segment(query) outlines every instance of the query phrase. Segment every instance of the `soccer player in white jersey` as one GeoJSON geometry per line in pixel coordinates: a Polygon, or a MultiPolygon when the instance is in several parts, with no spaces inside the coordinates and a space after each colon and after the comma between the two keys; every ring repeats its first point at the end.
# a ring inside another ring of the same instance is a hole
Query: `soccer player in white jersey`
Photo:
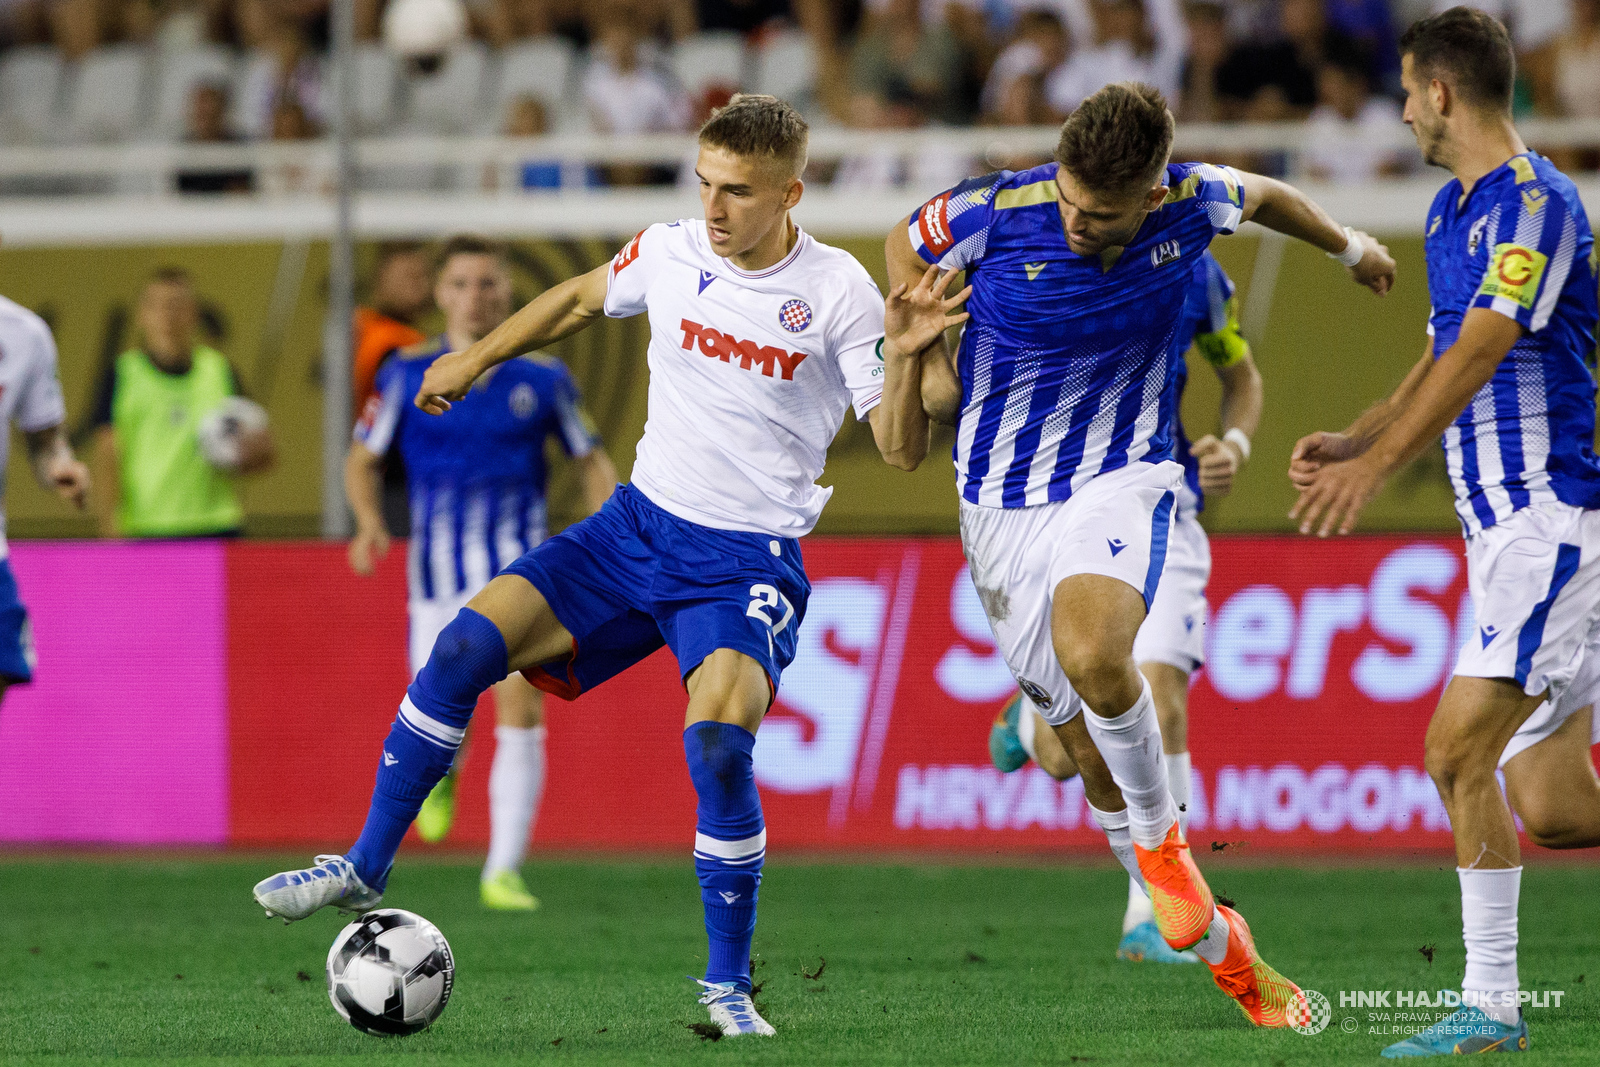
{"type": "Polygon", "coordinates": [[[551,288],[474,346],[433,362],[415,401],[425,412],[447,412],[491,366],[579,331],[602,316],[649,315],[649,410],[632,475],[599,512],[540,545],[497,576],[446,626],[405,698],[384,747],[368,822],[349,855],[320,857],[315,867],[266,878],[254,893],[270,914],[297,920],[326,905],[365,911],[379,902],[400,839],[429,791],[447,769],[479,694],[514,670],[548,692],[572,699],[667,644],[675,654],[688,695],[683,747],[698,798],[694,852],[710,950],[700,1001],[726,1035],[774,1033],[750,1000],[749,960],[766,838],[751,762],[755,732],[793,655],[809,592],[798,539],[811,530],[831,492],[815,483],[847,406],[868,422],[887,461],[913,468],[927,451],[916,357],[949,324],[965,320],[933,271],[884,300],[860,263],[800,231],[788,214],[802,196],[807,127],[796,111],[773,97],[739,96],[701,127],[697,165],[705,219],[654,225],[631,240],[608,266],[551,288]]]}
{"type": "Polygon", "coordinates": [[[1293,511],[1303,533],[1348,533],[1385,480],[1441,434],[1462,528],[1478,631],[1465,644],[1425,735],[1425,762],[1448,812],[1456,846],[1466,957],[1461,1009],[1422,1033],[1386,1048],[1385,1057],[1409,1057],[1528,1048],[1517,964],[1520,853],[1517,832],[1494,774],[1499,763],[1532,836],[1563,848],[1600,845],[1596,779],[1587,744],[1600,683],[1600,468],[1593,449],[1596,415],[1593,357],[1600,309],[1595,241],[1576,187],[1548,161],[1526,148],[1511,119],[1514,55],[1505,27],[1481,11],[1459,7],[1416,23],[1401,39],[1406,113],[1426,160],[1454,172],[1429,209],[1425,240],[1431,308],[1425,352],[1393,395],[1367,412],[1342,434],[1315,433],[1297,443],[1289,473],[1301,493],[1293,511]]]}
{"type": "MultiPolygon", "coordinates": [[[[344,481],[357,528],[348,555],[355,571],[368,575],[390,544],[380,502],[383,458],[398,453],[405,465],[412,518],[407,567],[410,664],[413,676],[423,667],[439,633],[503,566],[530,550],[546,537],[546,442],[553,438],[576,464],[589,514],[599,509],[616,485],[616,471],[582,409],[579,392],[564,364],[543,355],[514,359],[481,378],[469,395],[440,418],[422,414],[411,403],[434,359],[467,348],[503,322],[512,310],[512,284],[504,247],[482,238],[461,234],[446,241],[439,255],[434,297],[445,318],[443,335],[397,350],[381,365],[348,454],[344,481]]],[[[479,886],[482,903],[493,910],[532,910],[539,905],[519,874],[546,776],[542,694],[518,674],[495,685],[495,748],[489,779],[490,843],[479,886]]],[[[420,837],[429,842],[443,839],[453,819],[456,772],[453,768],[428,796],[416,821],[420,837]]]]}
{"type": "MultiPolygon", "coordinates": [[[[64,426],[66,411],[57,372],[57,351],[50,329],[40,316],[0,295],[0,429],[15,424],[25,435],[30,465],[38,482],[81,510],[85,505],[90,483],[88,468],[73,455],[64,426]]],[[[36,661],[31,628],[10,564],[4,533],[3,491],[10,444],[9,428],[0,433],[0,700],[10,685],[30,683],[36,661]]]]}
{"type": "Polygon", "coordinates": [[[1242,917],[1217,904],[1190,856],[1164,770],[1152,692],[1133,659],[1134,641],[1159,584],[1182,467],[1173,460],[1170,378],[1174,345],[1195,260],[1214,238],[1250,219],[1320,247],[1349,266],[1355,280],[1382,293],[1391,285],[1395,264],[1376,242],[1340,226],[1304,195],[1279,181],[1207,164],[1169,164],[1175,122],[1159,91],[1125,82],[1091,95],[1064,123],[1054,162],[1018,174],[1004,171],[970,180],[932,199],[887,237],[890,282],[900,284],[930,264],[968,272],[970,320],[954,367],[941,355],[923,360],[928,411],[958,411],[956,461],[963,543],[975,583],[1007,665],[1079,766],[1088,800],[1129,876],[1144,880],[1160,934],[1175,951],[1193,948],[1256,1025],[1285,1026],[1307,1011],[1295,985],[1261,961],[1242,917]]]}
{"type": "MultiPolygon", "coordinates": [[[[1163,761],[1182,833],[1187,836],[1191,778],[1187,700],[1191,679],[1204,663],[1208,607],[1206,590],[1211,570],[1210,544],[1198,517],[1208,497],[1227,496],[1248,453],[1263,405],[1263,386],[1248,343],[1240,332],[1233,283],[1209,251],[1196,258],[1174,350],[1196,352],[1214,369],[1221,386],[1218,435],[1206,434],[1191,445],[1179,414],[1189,372],[1184,358],[1175,361],[1170,385],[1175,457],[1183,465],[1160,584],[1134,642],[1133,657],[1150,685],[1162,739],[1163,761]]],[[[1030,758],[1057,780],[1068,780],[1079,771],[1059,739],[1024,694],[1005,706],[991,729],[989,746],[995,766],[1006,773],[1018,769],[1030,758]]],[[[1136,962],[1199,962],[1193,951],[1176,952],[1162,939],[1141,880],[1129,878],[1129,895],[1117,957],[1136,962]]]]}

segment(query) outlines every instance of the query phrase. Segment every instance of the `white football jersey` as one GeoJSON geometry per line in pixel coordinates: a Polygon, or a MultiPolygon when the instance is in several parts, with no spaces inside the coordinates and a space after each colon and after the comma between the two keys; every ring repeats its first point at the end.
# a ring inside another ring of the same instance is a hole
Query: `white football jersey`
{"type": "Polygon", "coordinates": [[[5,473],[9,459],[10,435],[8,425],[13,423],[25,433],[37,432],[65,422],[66,413],[63,396],[57,375],[57,351],[50,329],[39,315],[0,295],[0,560],[8,555],[4,532],[5,527],[4,506],[5,473]]]}
{"type": "Polygon", "coordinates": [[[759,273],[744,272],[712,251],[702,220],[682,220],[645,229],[617,254],[610,267],[604,311],[613,318],[648,312],[650,328],[648,414],[631,481],[662,509],[684,519],[714,528],[798,538],[811,531],[833,490],[815,484],[849,404],[862,420],[880,401],[882,388],[883,302],[874,280],[852,255],[799,233],[793,249],[781,262],[759,273]]]}

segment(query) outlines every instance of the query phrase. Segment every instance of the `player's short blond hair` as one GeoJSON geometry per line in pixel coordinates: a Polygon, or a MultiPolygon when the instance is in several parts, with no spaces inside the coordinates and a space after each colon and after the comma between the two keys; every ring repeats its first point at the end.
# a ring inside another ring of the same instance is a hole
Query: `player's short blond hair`
{"type": "Polygon", "coordinates": [[[721,149],[737,156],[769,159],[782,165],[790,177],[799,177],[806,165],[809,130],[807,122],[791,105],[773,96],[741,93],[733,96],[727,105],[716,110],[700,129],[698,139],[700,146],[721,149]]]}

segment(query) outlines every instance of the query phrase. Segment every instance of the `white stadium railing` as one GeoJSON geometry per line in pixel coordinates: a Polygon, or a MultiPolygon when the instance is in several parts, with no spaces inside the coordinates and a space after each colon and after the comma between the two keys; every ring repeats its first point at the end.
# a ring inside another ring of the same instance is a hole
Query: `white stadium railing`
{"type": "MultiPolygon", "coordinates": [[[[0,152],[0,240],[9,246],[322,237],[332,232],[334,208],[326,190],[335,165],[332,141],[229,145],[11,146],[0,152]],[[248,170],[270,191],[232,195],[180,195],[175,186],[180,172],[248,170]]],[[[582,176],[593,164],[680,164],[693,159],[694,138],[682,135],[615,137],[567,134],[527,140],[500,138],[368,138],[355,142],[360,194],[355,203],[355,230],[363,237],[429,236],[470,229],[510,236],[594,236],[631,232],[660,219],[692,216],[699,210],[692,188],[587,188],[582,176]],[[560,190],[526,191],[516,187],[516,169],[531,161],[559,165],[566,178],[560,190]]],[[[890,162],[888,169],[919,173],[908,161],[933,158],[948,177],[953,166],[975,174],[1019,158],[1049,156],[1058,134],[1055,126],[897,131],[820,128],[811,135],[811,158],[822,164],[861,158],[890,162]]],[[[808,229],[833,236],[880,233],[947,181],[928,189],[926,179],[897,185],[849,186],[812,184],[797,214],[808,229]]],[[[1341,219],[1377,233],[1415,232],[1445,174],[1425,169],[1410,177],[1342,187],[1298,180],[1341,219]]],[[[1291,174],[1310,133],[1303,123],[1181,126],[1175,151],[1189,158],[1246,153],[1283,153],[1291,174]]],[[[1528,143],[1545,150],[1600,147],[1600,120],[1527,121],[1519,126],[1528,143]]],[[[1374,148],[1416,150],[1408,129],[1397,123],[1391,134],[1368,142],[1374,148]]],[[[1581,193],[1591,209],[1600,208],[1600,174],[1578,174],[1581,193]]]]}

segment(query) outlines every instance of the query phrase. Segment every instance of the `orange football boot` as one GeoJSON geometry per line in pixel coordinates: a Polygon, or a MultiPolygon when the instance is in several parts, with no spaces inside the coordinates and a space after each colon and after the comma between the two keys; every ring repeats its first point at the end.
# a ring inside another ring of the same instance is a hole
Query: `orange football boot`
{"type": "Polygon", "coordinates": [[[1298,986],[1263,961],[1256,949],[1247,923],[1237,912],[1224,905],[1218,905],[1217,910],[1227,921],[1229,928],[1227,952],[1221,964],[1210,966],[1217,986],[1234,999],[1246,1016],[1257,1026],[1275,1028],[1308,1024],[1310,1014],[1309,1007],[1298,986]]]}
{"type": "Polygon", "coordinates": [[[1215,906],[1211,891],[1193,861],[1176,819],[1159,848],[1151,852],[1134,843],[1134,849],[1139,868],[1147,886],[1157,928],[1170,947],[1178,951],[1190,949],[1204,938],[1211,922],[1215,906]]]}

